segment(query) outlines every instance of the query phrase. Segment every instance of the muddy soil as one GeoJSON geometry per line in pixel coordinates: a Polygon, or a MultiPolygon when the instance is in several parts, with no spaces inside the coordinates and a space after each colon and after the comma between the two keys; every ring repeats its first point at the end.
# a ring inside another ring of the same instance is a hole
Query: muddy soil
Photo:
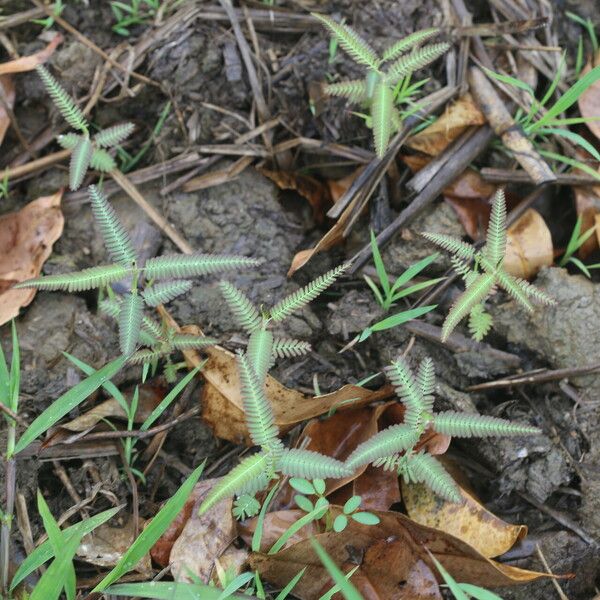
{"type": "MultiPolygon", "coordinates": [[[[283,384],[310,392],[316,380],[324,393],[377,373],[411,343],[411,361],[430,355],[438,366],[438,407],[494,415],[539,425],[546,434],[536,437],[453,443],[452,448],[488,509],[506,520],[529,525],[531,538],[505,560],[515,565],[542,570],[533,545],[538,543],[552,571],[577,575],[560,583],[571,600],[591,599],[600,573],[599,549],[551,514],[565,515],[577,523],[587,537],[600,539],[600,402],[600,376],[594,374],[568,380],[575,398],[556,383],[483,393],[466,393],[469,386],[521,370],[575,367],[593,362],[599,346],[600,294],[597,283],[556,267],[542,270],[535,283],[558,300],[556,306],[525,313],[499,292],[491,301],[496,330],[484,344],[452,349],[400,327],[378,334],[340,355],[339,350],[383,313],[360,277],[350,279],[286,322],[283,334],[310,341],[315,351],[300,361],[282,361],[272,372],[283,384]]],[[[154,165],[201,144],[230,144],[248,129],[248,115],[254,110],[252,92],[235,39],[225,22],[191,18],[152,43],[138,71],[164,87],[138,86],[132,96],[118,94],[101,100],[92,117],[98,126],[130,119],[137,129],[126,149],[132,152],[148,139],[167,101],[172,102],[168,117],[138,167],[154,165]]],[[[251,166],[222,185],[194,192],[160,193],[177,176],[169,176],[139,186],[145,198],[162,213],[196,251],[247,255],[265,260],[259,268],[227,277],[258,305],[269,306],[319,274],[352,256],[368,239],[369,215],[365,215],[346,244],[320,255],[290,280],[286,275],[295,253],[313,245],[323,234],[301,197],[279,189],[251,166]]],[[[82,377],[61,353],[68,352],[97,368],[119,354],[115,323],[98,312],[98,294],[39,293],[17,322],[22,354],[23,417],[29,421],[82,377]]],[[[360,71],[340,52],[329,62],[329,42],[319,30],[295,34],[258,31],[262,59],[280,70],[269,89],[269,109],[285,125],[275,130],[275,144],[293,134],[370,149],[370,132],[342,101],[327,102],[313,114],[309,101],[312,83],[358,76],[360,71]]],[[[207,458],[209,465],[230,450],[199,418],[175,426],[148,476],[146,513],[172,494],[190,468],[207,458]]],[[[383,1],[370,3],[336,0],[317,8],[348,20],[379,49],[402,34],[443,23],[443,12],[434,0],[383,1]]],[[[108,259],[87,203],[68,194],[64,202],[65,230],[44,267],[44,274],[59,273],[103,264],[108,259]]],[[[242,347],[241,339],[217,289],[218,278],[207,278],[168,306],[179,324],[196,324],[232,350],[242,347]]],[[[390,273],[396,274],[433,251],[418,234],[425,229],[463,237],[463,228],[449,206],[439,201],[395,237],[383,254],[390,273]]],[[[76,99],[85,96],[102,59],[94,51],[69,36],[50,60],[54,72],[76,99]]],[[[14,112],[26,138],[34,138],[49,123],[58,129],[63,125],[34,73],[16,77],[18,101],[14,112]]],[[[134,27],[128,40],[110,30],[114,20],[107,4],[92,2],[66,8],[62,16],[102,49],[126,42],[135,43],[149,25],[134,27]]],[[[119,456],[62,461],[78,495],[88,495],[96,468],[107,492],[103,502],[127,502],[128,489],[118,470],[119,456]]],[[[74,505],[50,464],[29,458],[19,466],[19,488],[34,520],[36,487],[42,487],[56,515],[74,505]]],[[[119,192],[110,199],[145,258],[177,250],[127,196],[119,192]]],[[[17,209],[49,189],[67,185],[65,167],[55,167],[18,184],[0,207],[2,213],[17,209]]],[[[345,162],[306,152],[287,156],[293,166],[324,177],[345,175],[350,169],[345,162]]],[[[41,28],[26,24],[11,30],[11,39],[20,54],[32,53],[45,45],[37,37],[41,28]]],[[[500,591],[501,597],[522,600],[555,598],[550,581],[500,591]]],[[[439,307],[422,320],[438,327],[461,287],[454,284],[439,301],[439,307]]],[[[594,2],[565,2],[568,8],[599,21],[594,2]]],[[[444,85],[443,66],[429,71],[428,92],[444,85]]],[[[139,369],[126,369],[113,381],[129,385],[139,380],[139,369]]],[[[11,159],[21,151],[11,130],[2,145],[11,159]]],[[[451,263],[441,255],[427,275],[442,276],[451,263]]],[[[477,20],[490,20],[487,2],[472,5],[477,20]]],[[[8,2],[7,14],[30,7],[28,3],[8,2]]],[[[94,404],[94,397],[68,416],[75,417],[94,404]]],[[[0,340],[7,350],[10,330],[1,327],[0,340]]],[[[559,34],[572,35],[565,19],[560,19],[559,34]]],[[[215,168],[227,168],[233,159],[222,159],[215,168]]],[[[40,522],[33,520],[34,535],[41,533],[40,522]]],[[[190,403],[197,403],[201,388],[197,388],[190,403]]],[[[385,206],[392,218],[398,207],[385,206]]],[[[381,374],[371,385],[383,384],[381,374]]]]}

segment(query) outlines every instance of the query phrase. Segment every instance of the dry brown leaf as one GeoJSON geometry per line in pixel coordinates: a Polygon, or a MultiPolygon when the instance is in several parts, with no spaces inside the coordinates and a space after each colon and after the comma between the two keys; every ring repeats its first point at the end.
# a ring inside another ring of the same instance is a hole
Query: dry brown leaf
{"type": "Polygon", "coordinates": [[[218,478],[201,481],[195,486],[194,497],[196,501],[189,517],[182,530],[171,548],[169,560],[175,581],[191,582],[193,576],[199,577],[203,582],[208,583],[216,560],[234,540],[237,536],[236,523],[232,515],[233,497],[225,498],[199,517],[198,512],[200,504],[214,485],[218,482],[218,478]]]}
{"type": "MultiPolygon", "coordinates": [[[[379,517],[380,524],[372,526],[364,526],[350,520],[348,527],[340,533],[326,533],[315,536],[336,563],[347,571],[356,564],[361,565],[351,580],[366,597],[393,600],[421,600],[437,598],[429,573],[435,572],[426,548],[436,557],[457,581],[490,587],[513,585],[551,576],[544,573],[532,572],[492,561],[464,542],[444,532],[418,524],[400,513],[387,511],[371,511],[379,517]],[[413,588],[410,595],[405,595],[400,584],[407,568],[413,575],[413,588]],[[414,568],[422,562],[424,569],[414,568]]],[[[257,569],[262,578],[277,586],[284,586],[305,564],[309,568],[294,590],[296,596],[309,599],[318,597],[332,585],[328,573],[315,554],[309,539],[305,540],[273,555],[254,554],[249,558],[252,568],[257,569]]],[[[334,512],[342,511],[340,507],[333,507],[334,512]]]]}
{"type": "MultiPolygon", "coordinates": [[[[76,418],[60,426],[63,429],[74,432],[78,432],[87,430],[93,427],[103,419],[111,417],[126,419],[127,415],[116,399],[111,398],[103,402],[76,418]]],[[[138,407],[134,419],[134,423],[141,423],[146,419],[161,401],[165,394],[165,388],[154,385],[146,384],[139,387],[138,407]]],[[[133,394],[133,389],[123,392],[126,399],[131,398],[133,394]]]]}
{"type": "Polygon", "coordinates": [[[549,266],[553,264],[553,245],[550,231],[541,215],[533,209],[528,209],[507,231],[507,246],[504,264],[507,272],[515,276],[528,279],[536,275],[542,266],[549,266]]]}
{"type": "MultiPolygon", "coordinates": [[[[253,445],[245,423],[237,365],[234,354],[220,347],[212,347],[205,350],[209,358],[201,373],[207,382],[202,391],[202,417],[212,428],[216,436],[237,443],[244,443],[249,446],[253,445]]],[[[267,376],[266,391],[275,415],[275,423],[283,434],[298,423],[326,413],[334,407],[343,410],[367,404],[381,399],[390,393],[389,388],[373,392],[364,388],[352,385],[347,385],[332,393],[316,397],[311,397],[298,391],[287,388],[271,376],[267,376]]]]}
{"type": "MultiPolygon", "coordinates": [[[[111,567],[116,565],[123,555],[130,547],[135,538],[134,518],[130,515],[122,527],[111,526],[105,523],[84,537],[77,551],[78,558],[92,564],[104,567],[111,567]]],[[[135,566],[135,570],[147,577],[152,577],[150,557],[147,553],[135,566]]],[[[140,518],[139,528],[141,532],[145,522],[140,518]]]]}
{"type": "MultiPolygon", "coordinates": [[[[600,213],[600,186],[575,186],[573,189],[575,195],[577,216],[581,218],[581,233],[586,232],[592,227],[596,226],[598,217],[600,213]]],[[[595,234],[590,236],[578,250],[578,256],[582,259],[586,258],[599,247],[600,234],[597,228],[595,234]]]]}
{"type": "MultiPolygon", "coordinates": [[[[9,109],[13,108],[15,100],[15,88],[12,79],[9,75],[0,75],[0,97],[4,99],[9,109]]],[[[0,102],[0,146],[10,125],[10,118],[5,108],[4,103],[0,102]]]]}
{"type": "Polygon", "coordinates": [[[274,171],[263,168],[257,167],[257,170],[263,175],[272,181],[282,190],[294,190],[301,196],[307,200],[312,209],[313,218],[317,224],[323,224],[326,212],[332,203],[331,193],[329,187],[325,184],[313,177],[296,173],[283,171],[274,171]]]}
{"type": "MultiPolygon", "coordinates": [[[[586,124],[589,130],[595,135],[597,139],[600,139],[600,120],[597,119],[600,115],[600,81],[596,81],[593,85],[589,86],[579,97],[578,102],[579,110],[582,117],[590,119],[586,124]]],[[[592,69],[592,65],[590,61],[579,75],[583,76],[592,69]]],[[[594,58],[594,66],[600,65],[600,49],[594,58]]]]}
{"type": "MultiPolygon", "coordinates": [[[[267,552],[288,528],[306,514],[301,509],[294,508],[287,510],[277,510],[267,513],[264,520],[260,548],[261,552],[267,552]]],[[[311,521],[291,536],[284,546],[286,548],[319,533],[319,529],[318,525],[315,521],[311,521]]],[[[257,516],[238,525],[240,536],[249,547],[252,543],[252,539],[257,523],[257,516]]]]}
{"type": "Polygon", "coordinates": [[[34,54],[3,63],[0,63],[0,75],[3,75],[11,73],[19,73],[34,70],[37,66],[46,62],[53,53],[58,45],[63,41],[63,37],[61,34],[57,33],[46,47],[42,50],[34,54]]]}
{"type": "Polygon", "coordinates": [[[185,503],[182,509],[171,523],[165,532],[160,537],[150,550],[150,555],[153,561],[160,565],[161,567],[165,567],[169,565],[171,551],[175,542],[183,530],[192,513],[197,501],[205,492],[200,481],[194,488],[185,503]]]}
{"type": "MultiPolygon", "coordinates": [[[[353,214],[354,207],[357,201],[356,199],[348,205],[334,224],[319,241],[315,247],[299,251],[294,257],[287,274],[289,278],[299,269],[305,265],[315,254],[329,249],[341,243],[344,239],[343,232],[347,222],[353,214]]],[[[362,168],[357,170],[350,175],[340,180],[328,182],[332,199],[334,203],[338,201],[349,188],[353,182],[362,170],[362,168]]]]}
{"type": "Polygon", "coordinates": [[[221,586],[221,581],[218,575],[218,571],[220,568],[221,573],[230,573],[232,578],[245,571],[249,554],[249,550],[246,548],[237,548],[231,544],[215,561],[215,568],[212,575],[212,582],[217,586],[221,586]]]}
{"type": "Polygon", "coordinates": [[[18,315],[20,307],[28,305],[34,298],[36,291],[32,289],[9,289],[16,283],[39,275],[45,261],[51,253],[53,244],[59,239],[63,229],[64,220],[60,207],[62,191],[50,196],[42,197],[30,203],[19,211],[0,216],[0,326],[18,315]]]}
{"type": "Polygon", "coordinates": [[[454,103],[449,105],[441,116],[425,129],[407,140],[406,145],[411,148],[432,156],[436,156],[444,150],[470,126],[477,125],[482,125],[486,123],[485,117],[468,92],[454,103]]]}
{"type": "Polygon", "coordinates": [[[422,484],[407,483],[403,480],[401,484],[403,500],[408,516],[417,523],[443,531],[454,536],[470,545],[486,557],[493,558],[506,552],[517,542],[527,535],[527,527],[523,525],[516,525],[505,522],[488,511],[465,488],[461,489],[464,502],[460,504],[444,501],[426,486],[422,484]]]}

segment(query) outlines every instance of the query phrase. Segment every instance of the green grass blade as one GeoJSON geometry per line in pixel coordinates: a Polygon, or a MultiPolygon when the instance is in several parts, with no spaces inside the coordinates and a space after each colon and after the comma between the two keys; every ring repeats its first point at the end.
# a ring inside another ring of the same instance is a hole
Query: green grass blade
{"type": "Polygon", "coordinates": [[[412,294],[423,289],[425,289],[445,279],[445,277],[442,277],[424,281],[402,289],[396,292],[392,297],[392,302],[395,302],[400,299],[404,297],[412,294]]]}
{"type": "Polygon", "coordinates": [[[597,66],[588,72],[564,93],[546,113],[536,122],[530,126],[530,131],[535,131],[547,125],[549,122],[572,106],[586,90],[600,79],[600,66],[597,66]]]}
{"type": "Polygon", "coordinates": [[[10,377],[9,402],[9,406],[14,413],[18,412],[20,385],[20,350],[15,322],[13,318],[11,327],[12,353],[10,377]]]}
{"type": "Polygon", "coordinates": [[[377,274],[384,292],[386,296],[389,296],[390,290],[390,283],[382,257],[378,247],[375,234],[371,228],[370,233],[370,242],[373,259],[377,274]]]}
{"type": "Polygon", "coordinates": [[[280,592],[275,598],[275,600],[285,600],[293,589],[297,584],[304,574],[308,567],[304,567],[303,569],[296,574],[280,592]]]}
{"type": "Polygon", "coordinates": [[[324,506],[319,506],[293,523],[288,528],[278,539],[268,552],[269,555],[275,554],[284,547],[284,546],[291,537],[303,527],[308,524],[323,517],[328,508],[328,504],[324,506]]]}
{"type": "MultiPolygon", "coordinates": [[[[10,590],[14,590],[27,576],[53,557],[54,553],[52,546],[49,540],[47,540],[36,548],[19,566],[12,579],[10,590]]],[[[90,518],[69,527],[62,531],[63,535],[67,538],[74,536],[81,538],[109,520],[120,511],[123,505],[104,511],[90,518]]]]}
{"type": "Polygon", "coordinates": [[[236,577],[222,590],[220,595],[218,596],[217,600],[226,600],[230,597],[233,592],[238,591],[241,587],[245,585],[254,578],[254,573],[250,572],[245,572],[247,573],[242,573],[236,577]]]}
{"type": "MultiPolygon", "coordinates": [[[[340,592],[340,585],[336,584],[326,592],[321,596],[320,596],[319,600],[331,600],[336,593],[340,592]]],[[[346,579],[349,580],[353,574],[357,571],[360,565],[357,565],[349,571],[345,576],[346,579]]]]}
{"type": "Polygon", "coordinates": [[[11,386],[10,381],[10,374],[3,349],[0,343],[0,402],[5,406],[10,406],[10,396],[11,398],[10,390],[11,386]]]}
{"type": "Polygon", "coordinates": [[[61,547],[61,554],[55,558],[38,582],[28,600],[57,600],[61,593],[68,571],[72,566],[72,561],[80,543],[80,536],[73,536],[61,547]]]}
{"type": "MultiPolygon", "coordinates": [[[[66,536],[61,531],[59,526],[52,514],[41,492],[38,489],[37,496],[37,501],[38,511],[42,519],[44,528],[48,536],[54,556],[59,556],[67,540],[66,536]]],[[[74,600],[76,593],[76,575],[72,562],[65,567],[63,574],[64,574],[63,586],[68,600],[74,600]]]]}
{"type": "Polygon", "coordinates": [[[369,329],[373,332],[383,331],[403,324],[410,320],[415,319],[429,312],[437,307],[437,305],[428,305],[419,307],[405,311],[400,312],[390,316],[370,326],[369,329]]]}
{"type": "Polygon", "coordinates": [[[545,106],[550,99],[554,93],[562,76],[565,65],[565,53],[563,53],[555,76],[542,99],[539,104],[540,108],[545,106]]]}
{"type": "Polygon", "coordinates": [[[566,262],[570,262],[574,264],[583,272],[585,276],[591,279],[591,274],[589,270],[585,264],[582,261],[575,257],[572,257],[566,262]]]}
{"type": "Polygon", "coordinates": [[[439,257],[439,253],[435,253],[412,265],[397,278],[392,287],[391,292],[392,295],[401,287],[410,281],[439,257]]]}
{"type": "Polygon", "coordinates": [[[486,589],[472,584],[464,583],[459,583],[458,586],[465,592],[477,600],[503,600],[500,596],[486,589]]]}
{"type": "MultiPolygon", "coordinates": [[[[147,430],[164,412],[172,402],[182,391],[189,383],[204,365],[199,365],[187,374],[163,399],[155,408],[143,423],[140,428],[143,431],[147,430]]],[[[207,363],[205,360],[203,364],[207,363]]]]}
{"type": "MultiPolygon", "coordinates": [[[[109,380],[102,384],[103,389],[117,401],[127,415],[128,410],[128,403],[121,391],[109,380]]],[[[61,353],[70,361],[88,376],[89,376],[96,372],[96,369],[95,369],[83,361],[66,352],[61,353]]]]}
{"type": "Polygon", "coordinates": [[[450,574],[443,566],[433,555],[432,553],[428,551],[431,559],[434,563],[439,572],[456,600],[469,600],[465,592],[461,589],[459,585],[450,574]]]}
{"type": "MultiPolygon", "coordinates": [[[[107,593],[115,596],[136,597],[158,600],[218,600],[222,592],[219,588],[202,584],[194,583],[172,582],[156,581],[158,582],[128,583],[114,585],[107,589],[107,593]]],[[[248,599],[248,596],[242,595],[232,595],[228,598],[239,600],[248,599]]]]}
{"type": "Polygon", "coordinates": [[[518,79],[511,76],[498,73],[484,67],[482,67],[485,72],[488,76],[501,82],[516,87],[525,91],[533,98],[535,97],[535,93],[531,86],[524,82],[518,79]]]}
{"type": "Polygon", "coordinates": [[[174,495],[168,500],[129,548],[123,555],[117,564],[94,589],[93,592],[101,592],[125,574],[135,568],[138,563],[147,553],[181,511],[198,480],[203,470],[205,463],[201,463],[193,472],[174,495]]]}
{"type": "Polygon", "coordinates": [[[373,293],[377,301],[381,306],[385,308],[386,302],[377,286],[371,278],[367,275],[362,275],[365,281],[373,293]]]}
{"type": "Polygon", "coordinates": [[[580,169],[585,173],[599,180],[600,182],[600,173],[586,164],[580,161],[552,152],[544,150],[539,149],[538,152],[543,156],[563,163],[574,168],[580,169]]]}
{"type": "Polygon", "coordinates": [[[269,507],[273,499],[279,488],[279,483],[272,488],[264,501],[258,516],[254,533],[253,534],[251,546],[253,552],[259,552],[261,544],[264,525],[264,520],[269,507]]]}
{"type": "Polygon", "coordinates": [[[33,441],[56,423],[117,373],[124,365],[126,358],[121,357],[109,363],[89,377],[78,384],[64,394],[55,401],[33,421],[20,438],[15,447],[15,454],[23,450],[33,441]]]}
{"type": "Polygon", "coordinates": [[[363,598],[356,588],[347,578],[315,538],[311,538],[311,543],[317,555],[340,590],[343,596],[348,600],[363,600],[363,598]]]}
{"type": "Polygon", "coordinates": [[[590,154],[597,160],[600,161],[600,154],[593,145],[580,135],[567,129],[548,127],[538,130],[538,133],[543,135],[546,134],[557,135],[565,138],[580,146],[590,154]]]}

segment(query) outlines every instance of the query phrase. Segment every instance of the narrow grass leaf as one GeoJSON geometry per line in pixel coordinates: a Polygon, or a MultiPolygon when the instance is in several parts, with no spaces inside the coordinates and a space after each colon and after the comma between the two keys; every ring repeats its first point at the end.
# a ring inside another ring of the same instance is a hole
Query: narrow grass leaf
{"type": "Polygon", "coordinates": [[[259,552],[261,544],[264,525],[264,520],[269,507],[280,486],[277,484],[272,488],[264,501],[258,516],[254,533],[253,534],[251,546],[253,552],[259,552]]]}
{"type": "MultiPolygon", "coordinates": [[[[50,559],[54,557],[54,551],[49,539],[37,547],[33,551],[19,566],[11,582],[10,591],[14,590],[28,575],[37,569],[50,559]]],[[[72,536],[81,538],[95,529],[102,524],[108,521],[122,509],[123,505],[102,512],[90,518],[69,527],[62,531],[64,537],[68,539],[72,536]]]]}
{"type": "Polygon", "coordinates": [[[101,592],[125,574],[135,568],[138,563],[148,552],[180,512],[197,482],[203,470],[205,462],[198,466],[174,495],[168,500],[129,548],[123,555],[117,564],[94,589],[93,592],[101,592]]]}
{"type": "Polygon", "coordinates": [[[81,382],[68,391],[55,401],[33,421],[20,438],[15,447],[15,454],[23,450],[33,441],[55,424],[84,400],[92,393],[102,386],[120,370],[126,361],[126,357],[121,357],[109,363],[81,382]]]}
{"type": "Polygon", "coordinates": [[[373,259],[377,274],[384,292],[386,296],[389,296],[390,290],[390,283],[382,257],[379,249],[374,231],[371,228],[370,233],[370,242],[373,259]]]}
{"type": "Polygon", "coordinates": [[[363,600],[363,598],[354,585],[350,582],[328,554],[315,538],[311,538],[311,543],[319,558],[325,567],[346,600],[363,600]]]}
{"type": "Polygon", "coordinates": [[[236,577],[222,590],[220,595],[218,596],[217,600],[225,600],[229,598],[233,592],[237,591],[246,584],[254,578],[254,573],[250,572],[245,572],[247,573],[242,573],[236,577]]]}
{"type": "MultiPolygon", "coordinates": [[[[127,583],[114,585],[107,589],[107,593],[115,596],[136,597],[158,600],[218,600],[221,594],[221,590],[215,587],[197,583],[169,582],[160,581],[156,582],[133,583],[127,583]]],[[[248,599],[248,596],[242,595],[232,595],[228,597],[238,600],[248,599]]]]}
{"type": "Polygon", "coordinates": [[[274,554],[281,550],[290,538],[303,527],[308,524],[323,517],[329,505],[323,506],[318,505],[314,510],[294,522],[280,537],[267,553],[270,555],[274,554]]]}
{"type": "Polygon", "coordinates": [[[465,593],[454,579],[438,560],[434,557],[432,553],[428,551],[430,557],[433,562],[444,580],[444,581],[454,596],[456,600],[469,600],[465,593]]]}
{"type": "Polygon", "coordinates": [[[304,567],[303,569],[296,574],[280,592],[275,598],[275,600],[285,600],[302,577],[308,567],[304,567]]]}
{"type": "Polygon", "coordinates": [[[478,600],[503,600],[500,596],[486,589],[472,584],[464,583],[459,583],[458,585],[461,589],[472,597],[478,600]]]}
{"type": "Polygon", "coordinates": [[[497,73],[489,69],[482,67],[486,74],[491,78],[506,84],[516,87],[525,91],[533,98],[535,97],[535,93],[531,86],[524,82],[518,79],[508,75],[497,73]]]}

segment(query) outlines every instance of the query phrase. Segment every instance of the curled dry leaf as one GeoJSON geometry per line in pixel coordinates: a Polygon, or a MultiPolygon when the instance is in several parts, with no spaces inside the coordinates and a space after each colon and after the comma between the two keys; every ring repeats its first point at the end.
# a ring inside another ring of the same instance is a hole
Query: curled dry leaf
{"type": "MultiPolygon", "coordinates": [[[[205,349],[209,359],[201,374],[206,382],[202,391],[202,417],[212,428],[216,436],[237,443],[253,446],[245,422],[236,360],[234,354],[217,346],[205,349]]],[[[368,404],[389,395],[389,390],[372,391],[350,384],[333,393],[315,397],[311,397],[298,391],[287,388],[271,376],[267,376],[266,391],[275,415],[275,421],[282,434],[298,423],[326,413],[335,407],[341,411],[354,407],[368,404]]]]}
{"type": "Polygon", "coordinates": [[[326,212],[332,203],[332,199],[330,189],[326,184],[313,177],[296,173],[283,171],[274,171],[263,168],[256,168],[260,173],[275,183],[281,190],[294,190],[301,196],[307,200],[312,209],[313,217],[317,224],[323,224],[326,212]]]}
{"type": "Polygon", "coordinates": [[[36,53],[3,63],[0,63],[0,75],[30,71],[34,70],[37,66],[46,62],[53,53],[58,45],[63,41],[63,37],[61,34],[57,33],[44,49],[36,53]]]}
{"type": "Polygon", "coordinates": [[[4,102],[0,102],[0,145],[1,145],[7,130],[10,124],[10,119],[5,107],[5,102],[9,109],[13,108],[15,100],[15,88],[11,77],[7,75],[0,75],[0,98],[4,98],[4,102]]]}
{"type": "Polygon", "coordinates": [[[218,479],[209,479],[201,482],[196,485],[194,496],[196,500],[190,515],[179,535],[172,545],[169,560],[173,576],[176,581],[192,582],[194,576],[200,578],[203,582],[208,583],[216,561],[237,536],[236,523],[232,514],[233,498],[227,498],[218,503],[202,515],[198,517],[198,509],[202,501],[213,486],[217,483],[218,479]]]}
{"type": "MultiPolygon", "coordinates": [[[[589,86],[579,97],[578,102],[579,110],[582,117],[590,119],[586,124],[590,131],[595,135],[597,139],[600,139],[600,122],[598,118],[600,115],[600,81],[596,81],[593,85],[589,86]]],[[[590,60],[582,71],[580,76],[583,76],[592,69],[592,64],[590,60]]],[[[600,65],[600,49],[593,60],[593,66],[600,65]]]]}
{"type": "Polygon", "coordinates": [[[432,156],[436,156],[444,150],[470,126],[479,125],[484,125],[487,120],[469,93],[465,93],[454,103],[449,105],[441,116],[426,128],[407,140],[406,145],[411,148],[432,156]]]}
{"type": "Polygon", "coordinates": [[[21,210],[0,217],[0,326],[18,315],[20,307],[28,305],[34,298],[36,291],[32,289],[10,289],[15,283],[38,276],[45,261],[51,253],[53,245],[62,233],[64,220],[60,207],[62,191],[50,196],[42,197],[28,204],[21,210]]]}
{"type": "Polygon", "coordinates": [[[581,233],[585,232],[593,227],[597,227],[594,235],[590,236],[579,249],[578,254],[579,258],[585,259],[600,246],[600,233],[597,226],[598,219],[600,215],[600,186],[576,186],[573,188],[575,196],[577,216],[581,218],[581,233]]]}
{"type": "MultiPolygon", "coordinates": [[[[491,558],[502,555],[527,535],[527,526],[507,523],[489,512],[470,492],[463,488],[461,490],[464,502],[460,504],[444,501],[423,484],[401,482],[402,498],[409,517],[417,523],[448,533],[467,543],[484,556],[491,558]]],[[[455,469],[450,467],[446,460],[441,460],[452,474],[455,469]]],[[[454,477],[460,484],[460,477],[454,477]]]]}
{"type": "MultiPolygon", "coordinates": [[[[105,523],[84,537],[77,551],[78,558],[92,564],[104,567],[111,567],[117,564],[123,555],[130,547],[135,538],[135,530],[133,517],[129,515],[123,525],[119,527],[110,525],[105,523]]],[[[152,569],[149,555],[145,555],[136,565],[135,570],[147,577],[152,577],[152,569]]],[[[138,525],[140,532],[145,522],[140,518],[138,525]]]]}
{"type": "Polygon", "coordinates": [[[209,581],[215,562],[226,550],[237,535],[236,524],[232,515],[233,498],[224,499],[201,516],[198,516],[198,509],[205,496],[216,483],[218,479],[209,479],[198,482],[181,511],[149,552],[152,559],[163,568],[171,564],[174,578],[178,581],[191,581],[189,574],[199,577],[205,582],[209,581]]]}
{"type": "Polygon", "coordinates": [[[541,215],[533,209],[528,209],[507,231],[507,247],[505,261],[506,270],[512,275],[526,279],[534,277],[542,266],[553,265],[553,245],[550,231],[541,215]]]}
{"type": "MultiPolygon", "coordinates": [[[[350,520],[346,529],[340,533],[326,533],[315,536],[336,563],[346,572],[359,565],[351,580],[365,597],[400,600],[427,600],[440,598],[431,575],[436,572],[427,552],[427,548],[458,581],[488,587],[510,586],[552,576],[545,573],[534,572],[498,563],[488,558],[466,543],[445,532],[416,523],[401,513],[386,511],[370,511],[380,517],[379,525],[364,526],[350,520]],[[407,595],[401,582],[410,580],[412,587],[407,595]]],[[[249,558],[252,568],[257,569],[262,578],[277,586],[284,586],[305,564],[309,568],[294,590],[294,594],[303,599],[317,598],[333,585],[329,576],[314,551],[308,538],[273,555],[254,554],[249,558]]],[[[334,506],[334,514],[341,511],[341,507],[334,506]]]]}

